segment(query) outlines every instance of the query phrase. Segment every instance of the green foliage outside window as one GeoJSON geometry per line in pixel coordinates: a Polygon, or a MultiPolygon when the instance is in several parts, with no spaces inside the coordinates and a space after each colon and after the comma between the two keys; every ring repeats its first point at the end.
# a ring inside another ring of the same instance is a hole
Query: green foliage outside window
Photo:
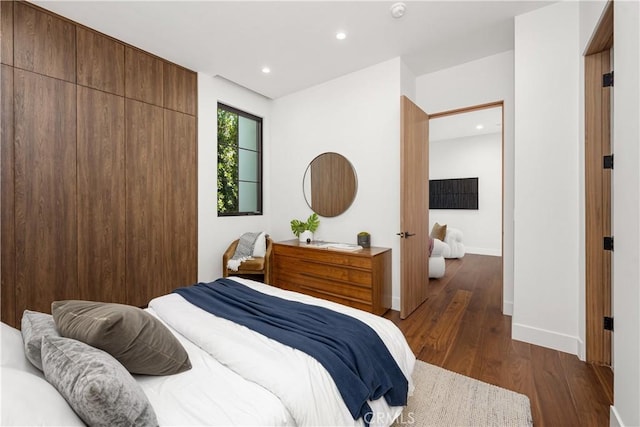
{"type": "Polygon", "coordinates": [[[217,113],[218,133],[218,177],[217,181],[218,187],[217,209],[219,214],[238,212],[239,207],[238,176],[238,115],[218,107],[217,113]]]}
{"type": "Polygon", "coordinates": [[[218,160],[217,167],[217,210],[219,216],[256,215],[262,215],[262,118],[253,115],[219,103],[217,111],[218,160]]]}

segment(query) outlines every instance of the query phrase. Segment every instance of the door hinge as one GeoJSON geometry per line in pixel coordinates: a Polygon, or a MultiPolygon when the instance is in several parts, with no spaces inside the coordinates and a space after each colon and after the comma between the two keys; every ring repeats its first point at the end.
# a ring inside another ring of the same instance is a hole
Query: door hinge
{"type": "Polygon", "coordinates": [[[603,156],[603,168],[606,169],[614,169],[614,156],[612,153],[611,155],[607,155],[603,156]]]}
{"type": "Polygon", "coordinates": [[[603,326],[605,330],[613,331],[614,329],[614,321],[613,317],[611,317],[605,316],[603,319],[603,326]]]}
{"type": "Polygon", "coordinates": [[[603,74],[602,85],[602,87],[613,87],[614,85],[614,72],[612,71],[609,73],[603,74]]]}
{"type": "Polygon", "coordinates": [[[605,236],[603,240],[603,246],[604,250],[613,251],[614,251],[614,237],[612,236],[605,236]]]}

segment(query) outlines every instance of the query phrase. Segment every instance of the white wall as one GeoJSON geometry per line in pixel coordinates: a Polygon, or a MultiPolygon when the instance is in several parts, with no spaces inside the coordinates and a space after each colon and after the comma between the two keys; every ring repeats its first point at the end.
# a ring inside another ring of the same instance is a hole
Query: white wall
{"type": "Polygon", "coordinates": [[[580,343],[578,323],[579,255],[585,249],[579,245],[579,190],[579,90],[580,55],[577,2],[561,2],[517,17],[515,23],[515,175],[514,308],[512,327],[512,338],[571,353],[578,354],[580,343]]]}
{"type": "Polygon", "coordinates": [[[198,281],[212,281],[222,276],[222,255],[230,243],[245,232],[263,230],[269,231],[271,202],[268,191],[271,185],[270,152],[271,139],[270,135],[271,119],[270,114],[271,104],[270,100],[222,79],[199,73],[198,78],[198,281]],[[262,216],[217,217],[217,105],[218,101],[263,118],[263,187],[265,191],[262,216]]]}
{"type": "Polygon", "coordinates": [[[400,222],[400,121],[401,61],[397,58],[275,100],[273,104],[271,136],[271,164],[272,176],[269,195],[271,200],[271,233],[276,240],[294,239],[289,223],[292,218],[306,219],[311,212],[304,199],[302,189],[303,174],[309,162],[320,153],[330,151],[338,152],[350,160],[357,173],[358,191],[352,206],[342,215],[332,218],[322,218],[315,239],[355,243],[358,231],[370,231],[373,246],[392,247],[393,309],[399,309],[400,282],[399,256],[400,252],[398,233],[400,222]]]}
{"type": "Polygon", "coordinates": [[[404,95],[415,103],[416,101],[416,77],[413,73],[403,61],[400,61],[401,94],[404,95]]]}
{"type": "Polygon", "coordinates": [[[429,163],[430,179],[469,178],[478,176],[478,210],[430,210],[429,215],[430,228],[437,222],[461,230],[464,236],[463,241],[467,253],[472,253],[497,256],[501,256],[502,222],[502,133],[489,134],[430,142],[429,151],[429,163]]]}
{"type": "Polygon", "coordinates": [[[503,313],[511,316],[513,309],[513,294],[514,282],[513,278],[514,234],[513,214],[514,210],[514,127],[514,51],[508,51],[447,69],[419,76],[416,80],[416,90],[417,104],[429,114],[497,101],[504,100],[504,146],[503,150],[504,164],[504,189],[503,224],[504,228],[503,247],[503,313]]]}
{"type": "Polygon", "coordinates": [[[614,365],[614,405],[611,418],[611,425],[640,426],[640,262],[640,229],[639,225],[640,211],[640,61],[640,4],[636,1],[615,1],[614,6],[614,58],[615,78],[613,112],[613,150],[615,154],[615,168],[613,172],[613,233],[615,237],[615,250],[613,254],[613,312],[615,323],[613,361],[614,365]]]}

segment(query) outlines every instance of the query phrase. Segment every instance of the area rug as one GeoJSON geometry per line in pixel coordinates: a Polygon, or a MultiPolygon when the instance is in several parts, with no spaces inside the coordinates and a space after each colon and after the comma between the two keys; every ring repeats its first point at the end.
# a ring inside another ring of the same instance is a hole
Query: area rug
{"type": "Polygon", "coordinates": [[[533,426],[529,398],[524,395],[476,380],[421,361],[416,361],[413,377],[416,391],[409,398],[407,406],[393,426],[479,426],[533,426]]]}

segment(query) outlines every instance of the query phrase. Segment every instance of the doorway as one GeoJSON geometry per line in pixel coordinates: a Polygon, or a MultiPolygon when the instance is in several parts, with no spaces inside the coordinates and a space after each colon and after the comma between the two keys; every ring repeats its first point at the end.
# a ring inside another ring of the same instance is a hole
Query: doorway
{"type": "Polygon", "coordinates": [[[449,180],[473,178],[477,180],[477,209],[457,209],[429,210],[430,228],[435,223],[444,224],[460,233],[466,252],[499,257],[501,266],[500,287],[501,291],[500,300],[503,307],[503,296],[504,200],[504,101],[495,102],[446,111],[429,115],[429,179],[449,180]]]}

